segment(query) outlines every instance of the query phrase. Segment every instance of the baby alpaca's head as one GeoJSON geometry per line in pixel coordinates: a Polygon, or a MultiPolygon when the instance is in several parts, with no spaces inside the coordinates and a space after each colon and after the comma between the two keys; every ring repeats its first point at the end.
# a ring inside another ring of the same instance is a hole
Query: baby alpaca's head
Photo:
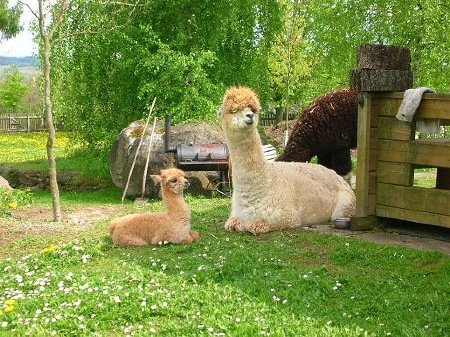
{"type": "Polygon", "coordinates": [[[182,170],[175,168],[171,168],[162,170],[160,175],[150,175],[155,183],[161,183],[161,187],[163,190],[178,194],[182,194],[183,190],[190,186],[189,181],[185,178],[185,174],[182,170]]]}
{"type": "Polygon", "coordinates": [[[238,86],[240,87],[230,87],[225,93],[222,104],[218,112],[219,116],[223,120],[224,127],[228,127],[234,129],[239,129],[248,128],[253,125],[257,126],[258,122],[258,116],[260,109],[260,103],[255,93],[250,88],[238,86]]]}

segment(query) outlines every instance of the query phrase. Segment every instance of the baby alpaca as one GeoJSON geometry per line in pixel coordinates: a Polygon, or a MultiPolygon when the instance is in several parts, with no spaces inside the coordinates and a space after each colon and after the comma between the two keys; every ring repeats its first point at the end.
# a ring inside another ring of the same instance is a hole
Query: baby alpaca
{"type": "Polygon", "coordinates": [[[261,141],[257,129],[260,106],[258,99],[250,88],[240,87],[231,87],[226,92],[219,112],[230,153],[233,191],[232,196],[231,214],[225,225],[225,229],[232,231],[248,231],[255,235],[279,229],[294,227],[328,221],[333,218],[353,216],[355,212],[355,196],[351,188],[342,177],[332,170],[317,164],[293,162],[270,162],[266,161],[263,153],[261,141]]]}
{"type": "Polygon", "coordinates": [[[183,171],[175,168],[161,170],[161,175],[151,175],[152,179],[157,183],[161,183],[162,198],[167,208],[167,212],[163,212],[142,214],[132,214],[123,216],[112,221],[110,225],[109,230],[114,244],[122,246],[133,246],[156,245],[161,242],[167,242],[177,244],[189,244],[199,239],[198,233],[190,230],[190,214],[189,209],[183,198],[183,190],[190,185],[183,171]]]}

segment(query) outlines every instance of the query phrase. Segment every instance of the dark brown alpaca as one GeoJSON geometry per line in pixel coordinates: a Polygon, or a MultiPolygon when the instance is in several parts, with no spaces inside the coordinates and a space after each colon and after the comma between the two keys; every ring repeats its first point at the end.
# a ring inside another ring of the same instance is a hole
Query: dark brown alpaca
{"type": "Polygon", "coordinates": [[[340,175],[345,175],[349,173],[352,167],[350,153],[350,149],[357,147],[357,121],[358,107],[357,108],[358,92],[347,89],[343,89],[328,93],[316,99],[307,107],[303,109],[293,128],[283,153],[277,157],[276,161],[301,162],[309,162],[313,156],[318,156],[318,163],[332,169],[340,175]]]}

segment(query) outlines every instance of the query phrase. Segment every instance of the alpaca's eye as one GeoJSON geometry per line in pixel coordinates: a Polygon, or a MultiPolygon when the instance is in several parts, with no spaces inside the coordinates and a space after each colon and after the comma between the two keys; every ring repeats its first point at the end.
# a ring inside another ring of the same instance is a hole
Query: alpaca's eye
{"type": "Polygon", "coordinates": [[[173,183],[177,182],[177,179],[175,178],[171,178],[173,179],[169,179],[169,182],[173,183]]]}

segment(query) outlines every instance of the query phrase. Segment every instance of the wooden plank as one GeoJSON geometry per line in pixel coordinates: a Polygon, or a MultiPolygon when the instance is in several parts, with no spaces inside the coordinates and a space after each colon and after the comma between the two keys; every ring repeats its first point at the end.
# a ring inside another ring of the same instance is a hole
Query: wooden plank
{"type": "Polygon", "coordinates": [[[403,141],[387,140],[378,140],[378,160],[384,161],[399,162],[414,164],[432,167],[437,167],[450,168],[450,139],[444,139],[403,141]]]}
{"type": "Polygon", "coordinates": [[[371,194],[375,194],[376,192],[377,174],[377,172],[375,171],[370,171],[369,174],[369,178],[368,191],[369,195],[371,194]]]}
{"type": "Polygon", "coordinates": [[[409,164],[392,162],[388,162],[378,161],[377,166],[377,183],[386,183],[404,186],[413,186],[414,178],[414,170],[413,165],[409,164]]]}
{"type": "Polygon", "coordinates": [[[385,97],[385,95],[384,94],[380,94],[378,98],[379,104],[379,116],[392,117],[396,118],[395,117],[398,111],[403,98],[403,92],[402,92],[393,97],[385,97]]]}
{"type": "Polygon", "coordinates": [[[392,117],[387,117],[383,116],[379,117],[378,138],[381,139],[406,140],[414,140],[414,133],[412,129],[412,124],[410,123],[404,122],[392,117]]]}
{"type": "Polygon", "coordinates": [[[414,210],[404,209],[392,207],[381,205],[377,205],[376,210],[376,215],[380,217],[384,217],[403,220],[424,224],[432,225],[442,227],[450,228],[450,216],[448,216],[426,212],[414,210]]]}
{"type": "Polygon", "coordinates": [[[409,210],[413,210],[450,216],[450,190],[421,188],[415,186],[411,187],[407,187],[381,183],[377,183],[377,195],[376,202],[377,206],[382,205],[409,210]]]}
{"type": "MultiPolygon", "coordinates": [[[[446,93],[426,93],[422,96],[422,100],[416,112],[416,118],[433,118],[446,120],[450,120],[450,94],[446,93]]],[[[386,116],[395,117],[403,99],[403,92],[399,92],[395,93],[379,93],[378,97],[380,107],[379,116],[386,116]]]]}
{"type": "Polygon", "coordinates": [[[417,110],[415,117],[418,118],[427,118],[449,120],[450,118],[450,94],[427,94],[429,93],[423,95],[422,101],[417,110]]]}
{"type": "Polygon", "coordinates": [[[362,93],[364,105],[358,105],[358,118],[357,141],[357,164],[358,162],[356,176],[357,176],[355,193],[356,197],[356,217],[364,217],[374,214],[374,209],[369,208],[369,175],[370,155],[371,125],[371,110],[372,104],[371,99],[371,95],[367,93],[362,93]]]}

